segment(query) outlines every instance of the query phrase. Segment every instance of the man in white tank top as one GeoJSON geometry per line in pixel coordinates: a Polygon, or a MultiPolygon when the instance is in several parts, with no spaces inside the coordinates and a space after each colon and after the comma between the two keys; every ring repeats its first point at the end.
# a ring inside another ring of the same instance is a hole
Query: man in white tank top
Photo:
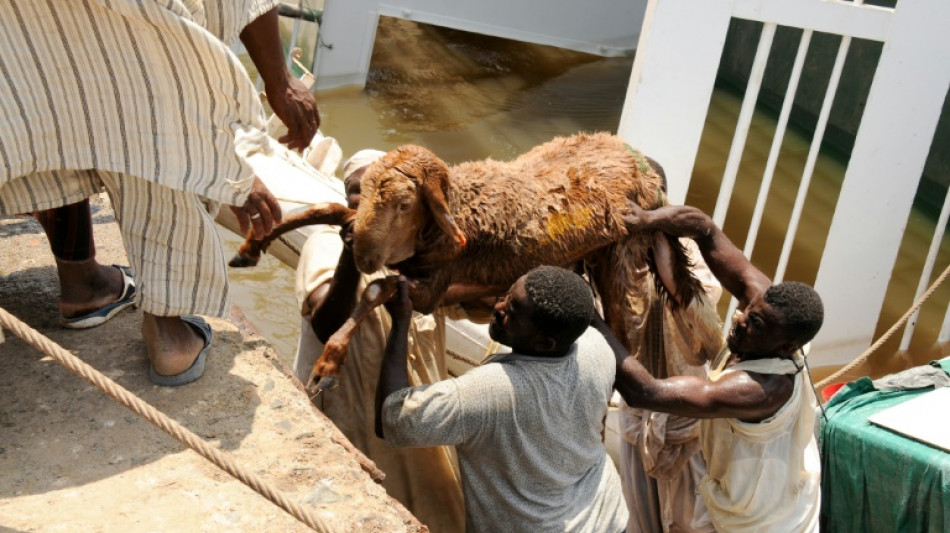
{"type": "MultiPolygon", "coordinates": [[[[674,236],[694,239],[713,274],[739,301],[739,312],[719,354],[709,365],[708,377],[681,376],[660,380],[654,378],[635,360],[598,317],[594,323],[613,348],[618,364],[616,388],[629,405],[703,419],[700,438],[707,471],[699,487],[708,509],[708,516],[697,516],[693,526],[708,525],[721,532],[817,532],[820,496],[820,465],[814,431],[816,400],[802,373],[801,348],[817,334],[823,319],[822,301],[811,287],[794,281],[773,285],[769,278],[752,265],[706,214],[691,206],[669,206],[648,212],[632,204],[624,219],[630,231],[661,230],[674,236]]],[[[666,287],[675,296],[677,287],[666,287]]]]}

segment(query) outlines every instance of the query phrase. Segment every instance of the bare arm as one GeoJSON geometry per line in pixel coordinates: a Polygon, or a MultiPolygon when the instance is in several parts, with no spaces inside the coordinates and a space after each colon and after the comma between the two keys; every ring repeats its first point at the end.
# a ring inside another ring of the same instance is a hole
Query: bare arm
{"type": "Polygon", "coordinates": [[[454,318],[464,318],[475,323],[486,324],[491,320],[492,312],[499,296],[503,296],[509,288],[505,286],[485,286],[465,284],[451,284],[444,294],[440,305],[447,306],[457,305],[460,310],[461,314],[456,310],[449,311],[448,316],[454,318]]]}
{"type": "Polygon", "coordinates": [[[697,208],[690,206],[668,206],[648,211],[631,202],[628,206],[628,212],[623,217],[629,231],[658,230],[674,236],[692,238],[697,244],[711,271],[725,288],[737,297],[742,309],[755,296],[764,292],[771,284],[771,280],[763,273],[755,267],[715,224],[710,217],[697,208]]]}
{"type": "Polygon", "coordinates": [[[308,146],[320,124],[319,112],[313,96],[304,84],[289,73],[283,55],[278,28],[278,14],[276,8],[260,16],[245,27],[240,34],[240,38],[264,82],[267,99],[273,111],[288,128],[289,132],[277,141],[287,144],[289,148],[300,150],[308,146]]]}
{"type": "Polygon", "coordinates": [[[678,376],[660,380],[653,377],[629,352],[612,333],[606,323],[598,315],[592,324],[606,339],[614,353],[617,363],[616,388],[628,405],[694,418],[736,418],[750,422],[762,420],[776,413],[790,398],[793,388],[792,380],[782,375],[764,375],[740,371],[729,373],[717,381],[690,376],[678,376]]]}
{"type": "Polygon", "coordinates": [[[498,296],[504,295],[508,290],[507,286],[496,285],[486,286],[470,284],[453,283],[448,287],[441,300],[440,305],[450,305],[466,303],[472,303],[476,304],[483,300],[492,299],[498,296]]]}
{"type": "Polygon", "coordinates": [[[407,367],[408,361],[408,334],[412,313],[412,306],[408,293],[408,284],[404,276],[400,276],[396,292],[393,296],[385,305],[392,318],[392,325],[385,350],[375,397],[375,430],[377,437],[384,438],[382,419],[382,406],[388,396],[394,392],[410,386],[407,367]]]}

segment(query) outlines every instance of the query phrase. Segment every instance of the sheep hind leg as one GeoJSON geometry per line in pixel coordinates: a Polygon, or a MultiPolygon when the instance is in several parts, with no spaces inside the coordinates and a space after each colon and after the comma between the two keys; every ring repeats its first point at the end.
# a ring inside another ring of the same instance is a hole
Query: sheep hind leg
{"type": "Polygon", "coordinates": [[[245,241],[241,246],[236,254],[229,262],[229,266],[241,268],[255,266],[259,261],[261,256],[267,249],[272,241],[285,233],[301,227],[318,224],[342,225],[354,218],[356,212],[338,203],[323,203],[315,205],[306,211],[285,217],[281,223],[274,227],[270,234],[259,240],[253,238],[253,231],[249,233],[245,241]]]}
{"type": "Polygon", "coordinates": [[[371,311],[388,300],[396,291],[399,277],[394,275],[372,281],[368,284],[356,306],[350,316],[339,329],[328,339],[323,352],[320,357],[315,363],[312,371],[307,381],[307,391],[311,398],[323,391],[337,386],[341,366],[345,361],[351,339],[357,328],[371,311]]]}

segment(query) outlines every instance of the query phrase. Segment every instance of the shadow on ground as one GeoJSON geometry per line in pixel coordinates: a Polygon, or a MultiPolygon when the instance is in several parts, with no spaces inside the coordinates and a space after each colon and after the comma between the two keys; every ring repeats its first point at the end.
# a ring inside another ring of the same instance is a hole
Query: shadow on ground
{"type": "MultiPolygon", "coordinates": [[[[183,446],[21,339],[8,334],[0,376],[0,392],[4,405],[0,412],[4,462],[32,466],[7,472],[0,487],[0,497],[42,492],[86,484],[180,451],[183,446]]],[[[236,350],[261,348],[263,341],[244,347],[239,332],[217,330],[205,375],[192,386],[171,389],[153,385],[147,378],[147,361],[141,334],[141,312],[127,309],[102,326],[86,330],[68,330],[58,327],[57,292],[46,287],[57,278],[54,267],[38,267],[15,272],[0,280],[0,299],[5,309],[122,386],[188,428],[210,428],[201,436],[227,451],[237,448],[250,430],[260,401],[254,384],[230,374],[236,350]]]]}

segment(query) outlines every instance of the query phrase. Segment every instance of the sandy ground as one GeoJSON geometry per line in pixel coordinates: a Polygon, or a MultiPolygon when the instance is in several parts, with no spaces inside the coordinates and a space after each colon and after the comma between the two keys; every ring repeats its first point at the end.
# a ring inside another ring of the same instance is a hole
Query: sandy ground
{"type": "MultiPolygon", "coordinates": [[[[0,218],[0,306],[234,458],[236,462],[276,486],[286,496],[345,532],[383,532],[420,531],[418,524],[404,508],[389,497],[345,447],[346,440],[311,404],[267,342],[248,325],[236,307],[228,320],[209,319],[216,335],[203,378],[177,390],[155,386],[148,381],[139,310],[126,310],[101,327],[73,332],[58,327],[58,279],[45,236],[33,219],[27,218],[0,218]]],[[[0,349],[0,531],[112,531],[135,532],[168,531],[309,531],[305,525],[20,339],[5,331],[6,341],[0,349]]],[[[100,199],[93,204],[99,262],[126,264],[118,230],[107,204],[100,199]]]]}

